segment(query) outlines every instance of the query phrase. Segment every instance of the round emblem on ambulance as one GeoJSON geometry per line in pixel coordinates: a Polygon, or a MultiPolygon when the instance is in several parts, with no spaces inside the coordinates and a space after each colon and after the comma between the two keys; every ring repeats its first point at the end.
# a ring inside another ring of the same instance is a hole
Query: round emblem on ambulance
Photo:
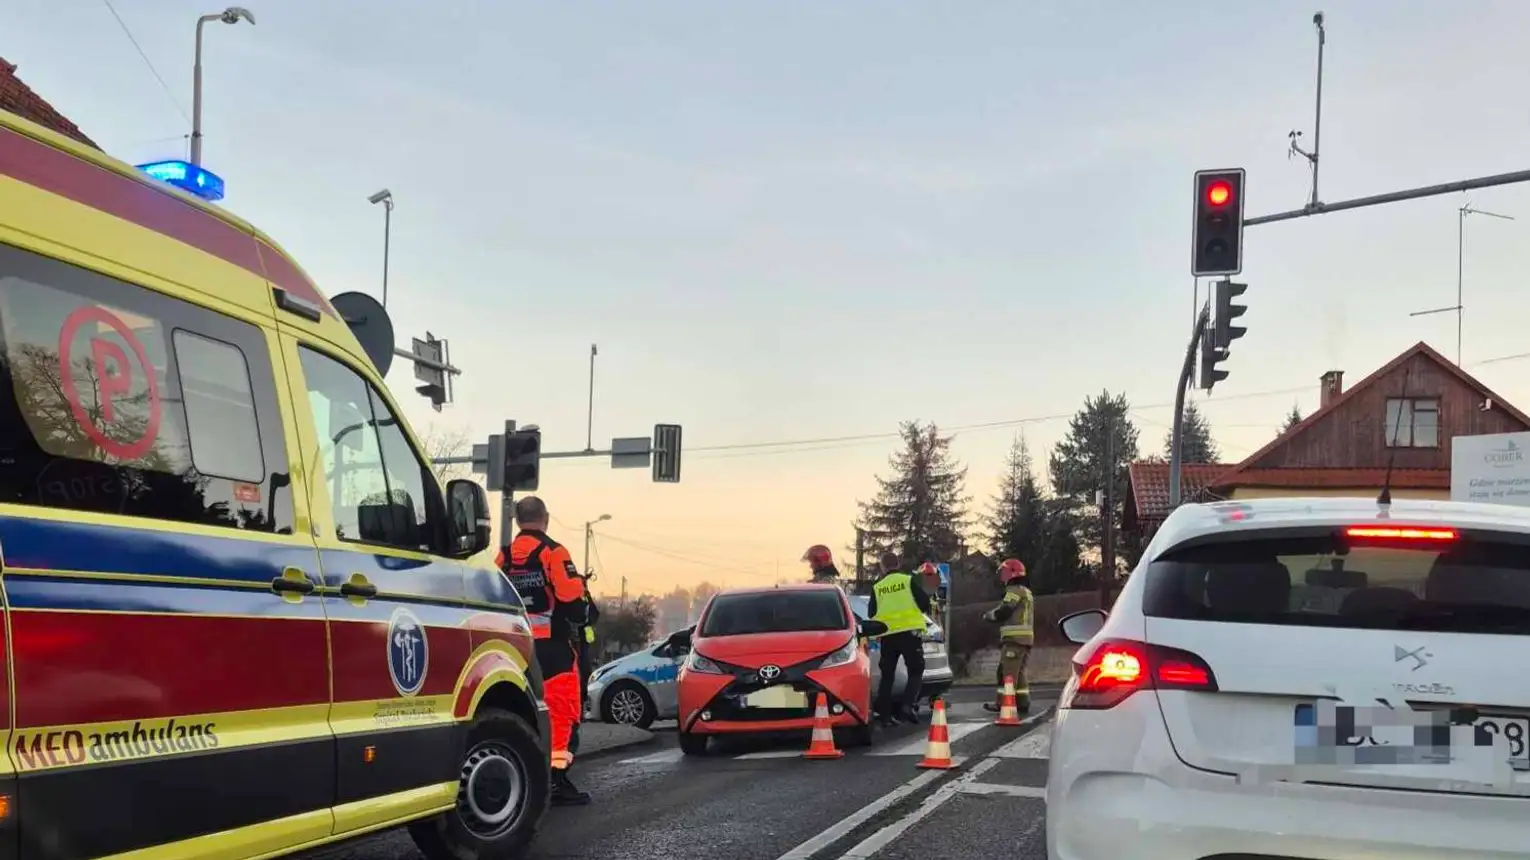
{"type": "Polygon", "coordinates": [[[390,677],[397,691],[404,697],[414,696],[422,689],[428,669],[428,641],[425,627],[410,609],[400,607],[394,611],[389,622],[387,634],[387,654],[390,677]]]}

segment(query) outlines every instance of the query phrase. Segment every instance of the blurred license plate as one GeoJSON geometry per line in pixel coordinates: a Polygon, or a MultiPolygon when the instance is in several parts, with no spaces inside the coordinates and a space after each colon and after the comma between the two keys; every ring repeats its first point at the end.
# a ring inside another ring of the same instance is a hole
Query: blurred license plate
{"type": "Polygon", "coordinates": [[[747,707],[760,708],[801,708],[807,706],[807,695],[788,687],[781,686],[768,688],[748,694],[744,699],[744,703],[747,707]]]}
{"type": "MultiPolygon", "coordinates": [[[[1516,770],[1530,770],[1530,718],[1501,715],[1481,715],[1471,724],[1451,724],[1444,712],[1401,712],[1383,708],[1331,706],[1322,709],[1309,704],[1298,704],[1294,712],[1298,748],[1354,748],[1358,758],[1373,758],[1363,752],[1366,747],[1392,748],[1402,753],[1401,759],[1414,764],[1413,759],[1450,761],[1453,757],[1446,750],[1469,747],[1488,748],[1501,744],[1508,754],[1510,765],[1516,770]]],[[[1404,763],[1378,760],[1370,764],[1404,763]]]]}

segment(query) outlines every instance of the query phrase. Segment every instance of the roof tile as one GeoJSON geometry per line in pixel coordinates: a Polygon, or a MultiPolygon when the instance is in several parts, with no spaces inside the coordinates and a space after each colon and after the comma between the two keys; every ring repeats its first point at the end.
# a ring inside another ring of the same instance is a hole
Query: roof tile
{"type": "MultiPolygon", "coordinates": [[[[1157,460],[1132,462],[1129,466],[1129,478],[1138,521],[1162,520],[1171,510],[1169,502],[1169,463],[1157,460]]],[[[1214,479],[1228,470],[1228,464],[1212,463],[1186,463],[1181,466],[1182,497],[1187,500],[1193,500],[1209,486],[1214,479]]]]}
{"type": "Polygon", "coordinates": [[[77,126],[36,93],[15,75],[16,66],[0,57],[0,110],[9,111],[49,129],[97,149],[101,148],[83,133],[77,126]]]}

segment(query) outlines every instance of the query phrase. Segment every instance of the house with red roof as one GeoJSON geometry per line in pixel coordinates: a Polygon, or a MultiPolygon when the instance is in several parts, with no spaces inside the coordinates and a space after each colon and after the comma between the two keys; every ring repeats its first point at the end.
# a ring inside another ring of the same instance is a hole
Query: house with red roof
{"type": "MultiPolygon", "coordinates": [[[[1393,498],[1446,499],[1450,497],[1451,441],[1452,437],[1530,431],[1530,418],[1422,341],[1346,390],[1343,371],[1331,370],[1320,377],[1320,408],[1238,464],[1186,464],[1182,470],[1182,498],[1185,502],[1296,496],[1378,496],[1391,466],[1390,486],[1393,498]]],[[[1166,462],[1131,463],[1123,529],[1132,545],[1143,546],[1169,512],[1166,462]]]]}
{"type": "Polygon", "coordinates": [[[101,149],[71,121],[30,88],[15,74],[17,66],[0,57],[0,109],[14,113],[24,118],[96,149],[101,149]]]}

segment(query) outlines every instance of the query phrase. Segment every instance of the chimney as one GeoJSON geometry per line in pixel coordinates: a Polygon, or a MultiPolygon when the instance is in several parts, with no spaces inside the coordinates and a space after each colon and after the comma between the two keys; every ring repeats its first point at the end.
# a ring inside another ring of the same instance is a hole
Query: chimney
{"type": "Polygon", "coordinates": [[[1325,409],[1342,394],[1343,370],[1330,370],[1320,377],[1320,407],[1325,409]]]}

